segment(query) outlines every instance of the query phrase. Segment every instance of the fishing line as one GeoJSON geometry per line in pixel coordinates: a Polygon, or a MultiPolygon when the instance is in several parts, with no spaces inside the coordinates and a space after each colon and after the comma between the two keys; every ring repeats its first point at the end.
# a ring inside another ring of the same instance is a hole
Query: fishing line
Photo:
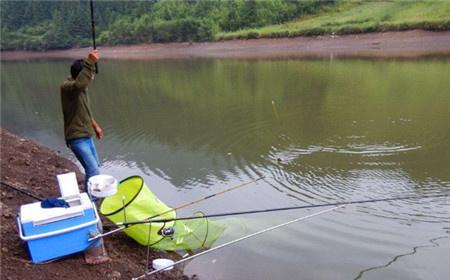
{"type": "Polygon", "coordinates": [[[126,226],[138,224],[149,223],[160,223],[176,221],[185,220],[190,220],[204,218],[224,217],[229,216],[235,216],[248,214],[252,214],[283,211],[303,209],[315,208],[335,206],[342,206],[356,204],[360,204],[381,202],[402,200],[431,198],[446,197],[450,195],[450,193],[445,194],[430,195],[418,196],[409,196],[389,198],[372,199],[364,200],[341,202],[330,203],[307,205],[286,207],[244,211],[234,212],[230,212],[215,214],[211,214],[203,216],[204,217],[192,216],[184,217],[168,219],[155,219],[150,221],[146,220],[126,222],[117,223],[117,225],[126,226]]]}
{"type": "Polygon", "coordinates": [[[209,253],[236,243],[258,235],[271,231],[275,229],[289,225],[296,222],[300,221],[333,211],[337,209],[346,206],[344,205],[340,205],[305,216],[283,223],[270,227],[248,235],[239,238],[225,243],[215,247],[177,261],[172,264],[142,275],[131,279],[135,280],[142,279],[146,277],[164,270],[175,265],[179,264],[198,257],[209,253]]]}

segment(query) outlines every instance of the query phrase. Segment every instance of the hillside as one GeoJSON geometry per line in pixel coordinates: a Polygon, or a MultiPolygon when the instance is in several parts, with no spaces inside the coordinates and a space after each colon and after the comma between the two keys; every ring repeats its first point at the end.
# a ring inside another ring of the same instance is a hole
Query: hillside
{"type": "Polygon", "coordinates": [[[235,32],[220,32],[215,36],[216,40],[242,39],[245,38],[270,38],[303,36],[308,35],[341,34],[353,34],[371,32],[400,31],[416,29],[435,31],[450,30],[450,1],[346,1],[341,1],[333,6],[328,6],[316,14],[312,15],[287,23],[267,26],[260,28],[239,30],[235,32]]]}
{"type": "MultiPolygon", "coordinates": [[[[93,0],[93,8],[97,41],[101,45],[108,45],[150,43],[213,41],[217,32],[229,32],[249,28],[257,28],[273,24],[287,22],[306,15],[314,14],[323,7],[336,4],[335,0],[318,1],[312,0],[244,0],[222,1],[199,0],[195,1],[162,0],[146,1],[105,1],[93,0]]],[[[80,0],[76,1],[0,1],[1,23],[1,50],[37,50],[60,49],[78,47],[85,47],[91,45],[91,12],[89,1],[80,0]]]]}
{"type": "MultiPolygon", "coordinates": [[[[97,45],[104,46],[178,42],[206,42],[236,39],[271,38],[305,36],[316,35],[349,34],[420,29],[431,31],[450,30],[450,1],[378,1],[355,1],[333,0],[322,1],[304,0],[244,0],[222,1],[196,0],[198,1],[154,0],[156,1],[94,1],[95,26],[97,45]]],[[[90,46],[92,42],[91,18],[89,1],[29,1],[25,2],[11,1],[0,1],[1,23],[1,50],[39,50],[64,49],[90,46]]]]}

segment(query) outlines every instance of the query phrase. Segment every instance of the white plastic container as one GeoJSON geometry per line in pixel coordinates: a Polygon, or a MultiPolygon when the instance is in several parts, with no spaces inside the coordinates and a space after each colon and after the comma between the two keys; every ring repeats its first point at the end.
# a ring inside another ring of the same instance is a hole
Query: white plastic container
{"type": "Polygon", "coordinates": [[[95,197],[106,197],[114,195],[117,191],[117,187],[118,183],[117,179],[112,176],[103,174],[99,175],[96,175],[89,178],[88,183],[88,189],[90,194],[95,197]]]}
{"type": "Polygon", "coordinates": [[[174,261],[169,259],[161,258],[157,258],[159,259],[154,259],[152,262],[152,267],[156,270],[165,268],[165,269],[163,270],[166,271],[173,269],[173,267],[174,261]]]}
{"type": "Polygon", "coordinates": [[[79,195],[80,193],[76,176],[75,172],[71,172],[69,173],[61,174],[57,175],[58,184],[60,189],[61,197],[69,197],[79,195]]]}

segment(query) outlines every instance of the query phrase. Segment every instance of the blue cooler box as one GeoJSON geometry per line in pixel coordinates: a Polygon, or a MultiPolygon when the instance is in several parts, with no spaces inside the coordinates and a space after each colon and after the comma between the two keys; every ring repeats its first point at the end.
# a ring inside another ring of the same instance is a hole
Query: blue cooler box
{"type": "Polygon", "coordinates": [[[23,205],[21,206],[19,217],[17,218],[20,237],[26,242],[31,258],[34,263],[43,262],[83,251],[89,247],[94,241],[88,242],[89,235],[98,233],[97,225],[99,218],[95,206],[90,200],[86,192],[69,198],[63,198],[72,206],[68,208],[41,208],[40,202],[23,205]]]}

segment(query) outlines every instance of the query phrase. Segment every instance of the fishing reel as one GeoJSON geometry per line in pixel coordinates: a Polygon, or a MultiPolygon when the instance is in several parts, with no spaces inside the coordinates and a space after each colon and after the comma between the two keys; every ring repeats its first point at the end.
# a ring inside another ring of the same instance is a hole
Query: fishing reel
{"type": "Polygon", "coordinates": [[[164,237],[170,237],[172,240],[175,233],[175,231],[173,227],[162,227],[158,232],[158,234],[164,237]]]}

